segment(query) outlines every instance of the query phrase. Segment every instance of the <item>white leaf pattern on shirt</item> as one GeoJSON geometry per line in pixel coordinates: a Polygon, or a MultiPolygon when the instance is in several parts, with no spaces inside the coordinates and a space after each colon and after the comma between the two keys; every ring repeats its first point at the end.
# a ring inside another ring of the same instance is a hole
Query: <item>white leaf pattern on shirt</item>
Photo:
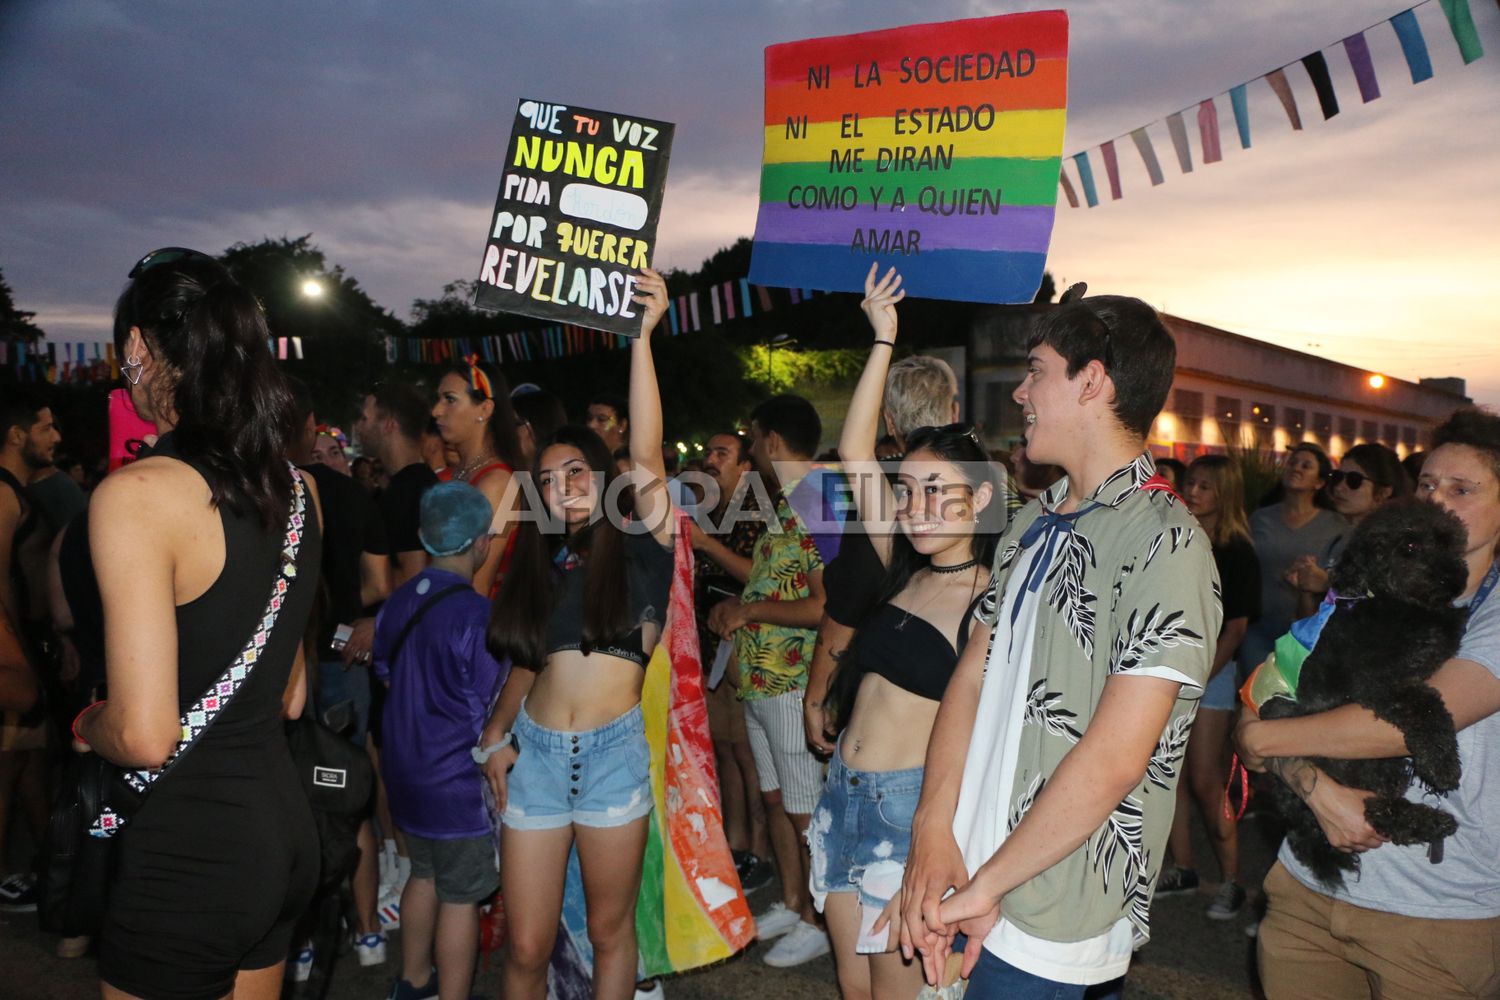
{"type": "Polygon", "coordinates": [[[1042,725],[1049,733],[1069,739],[1073,743],[1079,742],[1082,734],[1072,723],[1077,717],[1075,712],[1059,707],[1063,697],[1063,692],[1047,691],[1047,680],[1043,678],[1035,682],[1028,693],[1022,724],[1042,725]]]}
{"type": "Polygon", "coordinates": [[[1146,775],[1149,782],[1165,790],[1173,790],[1170,781],[1178,775],[1178,766],[1184,756],[1191,728],[1196,712],[1196,705],[1193,710],[1173,720],[1163,732],[1147,766],[1146,775]]]}
{"type": "Polygon", "coordinates": [[[1048,604],[1062,615],[1069,632],[1088,658],[1093,655],[1096,614],[1092,605],[1097,597],[1083,585],[1086,570],[1096,565],[1094,547],[1086,536],[1075,530],[1066,533],[1046,582],[1052,585],[1047,600],[1048,604]]]}
{"type": "Polygon", "coordinates": [[[1021,821],[1034,803],[1036,797],[1045,783],[1045,778],[1039,772],[1033,778],[1026,790],[1017,800],[1012,810],[1008,821],[1007,832],[1013,832],[1019,825],[1021,821]]]}
{"type": "Polygon", "coordinates": [[[1202,636],[1188,628],[1182,611],[1163,612],[1158,603],[1142,616],[1138,611],[1132,611],[1123,632],[1116,636],[1111,650],[1110,675],[1139,668],[1146,655],[1181,645],[1202,647],[1202,636]]]}

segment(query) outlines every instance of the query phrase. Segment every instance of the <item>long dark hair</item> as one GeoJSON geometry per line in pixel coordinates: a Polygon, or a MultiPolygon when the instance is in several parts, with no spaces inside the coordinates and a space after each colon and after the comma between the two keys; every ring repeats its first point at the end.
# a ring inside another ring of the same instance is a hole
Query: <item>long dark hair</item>
{"type": "Polygon", "coordinates": [[[173,435],[179,453],[203,465],[214,504],[241,516],[252,511],[269,530],[282,524],[291,503],[292,479],[285,455],[295,428],[291,395],[267,347],[269,333],[259,301],[223,265],[205,256],[195,256],[142,269],[123,290],[115,310],[116,340],[137,326],[158,362],[171,373],[171,404],[177,416],[173,435]]]}
{"type": "MultiPolygon", "coordinates": [[[[479,362],[477,366],[490,382],[494,410],[485,428],[496,456],[513,470],[522,467],[523,459],[519,441],[518,421],[511,399],[508,383],[498,368],[479,362]]],[[[455,374],[464,379],[470,400],[477,405],[482,404],[489,397],[473,386],[470,380],[470,366],[465,362],[458,362],[449,366],[443,374],[455,374]]]]}
{"type": "Polygon", "coordinates": [[[498,658],[509,657],[514,664],[540,671],[546,662],[548,626],[558,599],[557,557],[564,545],[584,560],[585,577],[580,648],[586,655],[592,648],[628,632],[631,627],[625,566],[623,516],[629,508],[629,491],[612,489],[618,474],[606,445],[594,431],[575,425],[564,425],[537,448],[531,470],[533,489],[521,491],[524,513],[517,527],[512,560],[492,607],[487,637],[489,650],[498,658]],[[571,446],[581,452],[591,471],[600,478],[598,504],[590,521],[570,534],[542,532],[543,522],[550,519],[538,485],[543,454],[554,445],[571,446]],[[615,509],[605,509],[612,499],[615,509]]]}
{"type": "MultiPolygon", "coordinates": [[[[960,426],[920,428],[907,437],[907,457],[921,450],[954,465],[973,492],[977,492],[984,483],[990,483],[992,495],[988,505],[980,513],[970,545],[971,556],[983,566],[992,564],[1000,535],[1006,527],[1010,505],[1006,501],[1007,482],[976,438],[972,429],[960,426]]],[[[831,683],[828,701],[833,722],[841,729],[848,723],[864,672],[860,663],[861,640],[867,635],[865,627],[878,609],[889,603],[906,588],[916,573],[931,564],[930,557],[917,552],[904,532],[893,533],[890,557],[877,600],[871,605],[844,656],[831,683]]]]}

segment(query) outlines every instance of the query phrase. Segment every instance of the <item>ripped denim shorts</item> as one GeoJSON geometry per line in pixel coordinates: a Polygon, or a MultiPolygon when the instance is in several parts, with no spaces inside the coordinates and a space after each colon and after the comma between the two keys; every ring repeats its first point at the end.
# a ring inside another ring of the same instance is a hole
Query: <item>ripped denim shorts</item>
{"type": "Polygon", "coordinates": [[[552,730],[538,724],[527,715],[523,703],[512,728],[519,755],[507,781],[507,802],[501,818],[503,826],[518,830],[554,829],[574,824],[590,827],[620,827],[650,813],[654,804],[649,769],[649,753],[640,706],[595,729],[577,732],[552,730]]]}
{"type": "Polygon", "coordinates": [[[870,930],[887,904],[899,893],[911,841],[911,827],[923,783],[923,767],[887,772],[856,771],[846,767],[840,750],[830,760],[825,788],[811,818],[807,835],[811,856],[810,887],[816,907],[821,913],[828,893],[856,892],[860,906],[860,933],[855,950],[862,955],[888,952],[889,933],[873,935],[870,930]]]}

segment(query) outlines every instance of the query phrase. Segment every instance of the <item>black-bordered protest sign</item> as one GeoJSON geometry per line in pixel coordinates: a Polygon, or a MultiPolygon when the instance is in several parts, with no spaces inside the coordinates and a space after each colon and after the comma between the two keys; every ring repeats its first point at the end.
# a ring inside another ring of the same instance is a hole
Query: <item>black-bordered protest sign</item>
{"type": "Polygon", "coordinates": [[[638,335],[641,313],[632,301],[635,275],[654,258],[656,233],[674,129],[671,123],[525,98],[519,104],[494,213],[491,218],[475,299],[477,307],[529,316],[621,334],[638,335]]]}

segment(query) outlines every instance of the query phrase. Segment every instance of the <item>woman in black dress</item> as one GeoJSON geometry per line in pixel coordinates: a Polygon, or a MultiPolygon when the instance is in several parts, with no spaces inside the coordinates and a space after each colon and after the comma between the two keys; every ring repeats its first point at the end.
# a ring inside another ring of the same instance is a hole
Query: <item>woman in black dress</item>
{"type": "Polygon", "coordinates": [[[107,477],[94,494],[89,524],[90,542],[105,615],[108,700],[85,709],[73,726],[78,740],[124,768],[156,769],[170,756],[182,734],[181,714],[207,691],[259,631],[276,581],[288,585],[247,678],[200,737],[156,783],[122,834],[119,868],[102,933],[100,965],[104,997],[183,1000],[278,997],[293,922],[310,900],[319,866],[315,829],[286,744],[282,717],[300,714],[305,688],[300,646],[318,578],[320,532],[312,483],[305,484],[305,513],[292,573],[283,573],[283,548],[298,492],[285,453],[291,430],[292,401],[268,351],[265,320],[256,299],[217,262],[196,252],[171,247],[141,259],[117,305],[115,321],[127,344],[123,369],[137,409],[155,422],[160,436],[151,454],[107,477]]]}

